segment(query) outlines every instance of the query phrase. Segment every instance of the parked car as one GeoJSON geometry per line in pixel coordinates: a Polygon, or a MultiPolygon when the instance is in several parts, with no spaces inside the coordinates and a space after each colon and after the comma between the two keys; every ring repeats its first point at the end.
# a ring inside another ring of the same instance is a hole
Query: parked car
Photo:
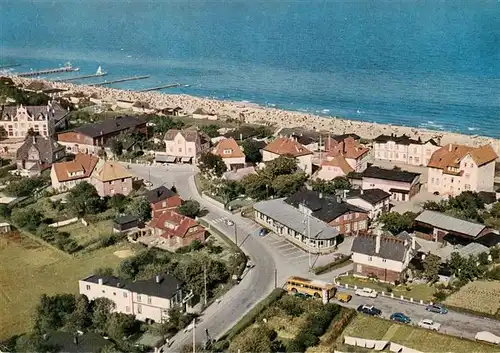
{"type": "Polygon", "coordinates": [[[440,329],[441,325],[440,323],[437,323],[430,319],[422,319],[418,324],[418,326],[427,329],[437,331],[440,329]]]}
{"type": "Polygon", "coordinates": [[[349,302],[352,298],[353,297],[349,294],[345,292],[341,292],[339,291],[335,294],[335,298],[339,301],[345,303],[349,302]]]}
{"type": "Polygon", "coordinates": [[[402,313],[393,313],[390,317],[391,320],[403,323],[410,323],[411,321],[410,317],[409,317],[402,313]]]}
{"type": "Polygon", "coordinates": [[[381,310],[374,307],[375,306],[364,305],[360,305],[357,309],[357,311],[371,316],[381,316],[382,312],[381,310]]]}
{"type": "Polygon", "coordinates": [[[378,294],[377,293],[376,291],[370,288],[361,288],[363,289],[358,289],[355,291],[355,295],[366,297],[376,298],[378,294]]]}
{"type": "Polygon", "coordinates": [[[268,233],[268,229],[264,228],[261,228],[259,232],[259,236],[264,236],[268,233]]]}
{"type": "Polygon", "coordinates": [[[448,312],[448,310],[444,307],[438,304],[431,304],[433,305],[428,305],[426,308],[427,311],[433,312],[441,314],[447,314],[448,312]]]}

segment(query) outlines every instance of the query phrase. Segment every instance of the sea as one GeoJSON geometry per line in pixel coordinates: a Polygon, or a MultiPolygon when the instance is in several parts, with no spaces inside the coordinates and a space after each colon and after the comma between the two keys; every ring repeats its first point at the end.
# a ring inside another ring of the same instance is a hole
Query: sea
{"type": "Polygon", "coordinates": [[[244,101],[267,106],[328,116],[339,116],[351,119],[449,131],[500,138],[500,0],[141,0],[0,0],[0,65],[21,64],[8,70],[19,72],[58,67],[69,61],[81,72],[41,76],[50,80],[94,73],[100,65],[109,74],[105,77],[82,80],[74,83],[92,83],[138,75],[150,75],[149,79],[117,83],[109,87],[135,90],[178,82],[183,87],[164,89],[164,93],[179,93],[225,100],[244,101]]]}

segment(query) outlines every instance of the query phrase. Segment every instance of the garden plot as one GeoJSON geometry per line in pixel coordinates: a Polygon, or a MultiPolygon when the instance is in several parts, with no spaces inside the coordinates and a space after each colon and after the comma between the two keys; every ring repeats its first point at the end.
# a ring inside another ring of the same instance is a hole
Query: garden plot
{"type": "Polygon", "coordinates": [[[488,314],[496,314],[500,309],[500,281],[474,281],[468,283],[459,290],[448,297],[444,302],[446,304],[488,314]]]}

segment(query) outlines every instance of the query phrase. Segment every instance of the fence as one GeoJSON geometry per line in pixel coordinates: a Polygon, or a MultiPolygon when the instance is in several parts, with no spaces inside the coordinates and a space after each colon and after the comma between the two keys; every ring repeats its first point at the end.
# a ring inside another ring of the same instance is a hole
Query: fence
{"type": "Polygon", "coordinates": [[[70,219],[54,223],[50,224],[49,227],[53,227],[56,228],[72,224],[78,222],[78,217],[77,217],[70,219]]]}

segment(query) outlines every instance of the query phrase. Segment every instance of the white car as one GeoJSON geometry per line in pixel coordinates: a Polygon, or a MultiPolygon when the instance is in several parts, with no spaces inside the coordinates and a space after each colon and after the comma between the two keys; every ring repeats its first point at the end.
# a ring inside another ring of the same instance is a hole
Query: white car
{"type": "Polygon", "coordinates": [[[184,328],[184,333],[186,333],[192,331],[195,326],[195,323],[193,322],[192,321],[189,325],[184,328]]]}
{"type": "Polygon", "coordinates": [[[422,319],[418,324],[419,327],[431,330],[438,331],[440,330],[441,324],[439,323],[437,323],[430,319],[422,319]]]}
{"type": "Polygon", "coordinates": [[[361,296],[364,297],[376,298],[378,294],[377,293],[376,291],[370,288],[361,288],[363,289],[358,289],[355,291],[355,295],[361,296]]]}

